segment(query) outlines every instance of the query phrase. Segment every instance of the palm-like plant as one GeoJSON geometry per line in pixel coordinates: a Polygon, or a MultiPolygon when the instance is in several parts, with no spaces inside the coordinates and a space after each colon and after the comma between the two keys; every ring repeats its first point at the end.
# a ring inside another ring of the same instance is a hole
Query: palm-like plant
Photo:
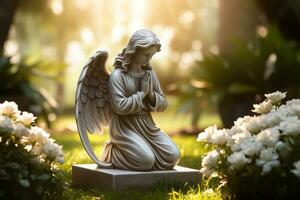
{"type": "Polygon", "coordinates": [[[53,69],[55,65],[63,65],[56,63],[51,63],[46,64],[39,61],[35,62],[31,64],[26,64],[25,60],[21,60],[20,62],[15,64],[11,62],[11,57],[0,57],[0,97],[0,102],[7,100],[14,101],[18,104],[21,109],[30,111],[30,112],[43,116],[48,126],[50,126],[51,119],[56,113],[57,103],[46,90],[40,87],[32,81],[34,79],[38,79],[43,80],[48,79],[52,79],[54,78],[45,75],[45,73],[40,73],[39,69],[42,67],[45,67],[50,64],[53,69]]]}
{"type": "MultiPolygon", "coordinates": [[[[217,55],[210,53],[206,54],[203,60],[199,62],[192,68],[190,77],[198,84],[186,83],[182,88],[182,98],[181,108],[187,102],[193,100],[199,101],[206,97],[217,106],[225,127],[231,126],[234,120],[238,117],[250,113],[252,104],[260,100],[263,94],[278,90],[283,91],[287,91],[290,98],[300,96],[300,81],[299,77],[300,71],[300,67],[299,50],[294,44],[284,39],[276,28],[271,28],[267,36],[263,37],[257,34],[254,40],[250,42],[241,41],[236,45],[235,49],[232,53],[225,55],[217,55]]],[[[203,108],[198,107],[198,112],[203,108]]],[[[192,111],[195,112],[196,107],[192,111]]]]}

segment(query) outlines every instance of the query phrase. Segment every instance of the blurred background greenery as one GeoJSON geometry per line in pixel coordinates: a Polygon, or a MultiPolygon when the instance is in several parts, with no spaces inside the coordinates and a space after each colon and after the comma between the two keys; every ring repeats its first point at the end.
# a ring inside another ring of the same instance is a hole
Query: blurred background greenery
{"type": "MultiPolygon", "coordinates": [[[[28,110],[43,117],[45,123],[48,127],[61,116],[72,115],[74,107],[74,97],[79,74],[84,64],[92,53],[99,49],[109,50],[110,54],[107,66],[110,70],[115,57],[124,47],[134,31],[141,28],[149,28],[158,34],[162,44],[162,51],[155,55],[152,61],[164,91],[171,99],[168,111],[170,119],[180,115],[184,122],[169,132],[195,133],[211,123],[216,123],[220,126],[229,127],[237,117],[250,113],[252,104],[261,101],[263,94],[279,90],[288,92],[288,98],[300,97],[300,56],[299,52],[300,36],[300,2],[296,0],[185,0],[130,0],[126,1],[118,0],[103,1],[93,0],[0,0],[0,101],[15,100],[23,110],[28,110]]],[[[74,126],[69,128],[75,130],[74,126]]]]}

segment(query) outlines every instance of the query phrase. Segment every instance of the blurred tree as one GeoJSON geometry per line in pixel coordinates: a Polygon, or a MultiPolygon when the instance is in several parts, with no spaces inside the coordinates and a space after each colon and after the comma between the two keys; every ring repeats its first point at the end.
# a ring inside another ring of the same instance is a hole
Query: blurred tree
{"type": "MultiPolygon", "coordinates": [[[[28,53],[23,55],[22,49],[28,50],[31,45],[24,45],[23,47],[21,42],[16,43],[15,35],[19,38],[24,38],[24,42],[26,39],[26,29],[17,29],[23,26],[17,26],[21,24],[18,18],[21,12],[25,16],[31,15],[39,19],[43,16],[50,19],[51,14],[49,11],[47,4],[48,0],[26,0],[18,1],[20,0],[7,1],[5,0],[0,2],[0,27],[1,45],[0,50],[3,54],[1,54],[0,59],[1,92],[0,99],[2,101],[7,100],[14,101],[19,105],[20,109],[32,112],[37,115],[42,115],[49,127],[56,110],[56,102],[42,86],[36,83],[47,82],[44,80],[53,80],[50,74],[43,73],[44,69],[56,67],[62,68],[65,66],[61,63],[55,62],[49,58],[42,60],[40,58],[32,60],[28,56],[33,56],[28,53]],[[15,52],[11,55],[4,54],[4,45],[9,38],[13,41],[14,45],[19,47],[19,52],[15,52]],[[12,39],[8,34],[12,32],[14,33],[12,39]],[[10,31],[13,26],[18,31],[10,31]]],[[[30,37],[37,37],[33,33],[30,37]]],[[[23,22],[28,21],[23,18],[23,22]]]]}
{"type": "Polygon", "coordinates": [[[253,39],[255,35],[255,30],[258,24],[264,24],[265,22],[264,16],[262,12],[257,5],[255,1],[249,0],[246,1],[242,0],[219,0],[219,21],[220,19],[218,34],[218,43],[221,54],[226,54],[231,52],[234,47],[234,43],[240,40],[245,40],[245,41],[253,39]]]}
{"type": "Polygon", "coordinates": [[[248,40],[253,38],[255,34],[255,31],[258,25],[276,24],[285,37],[296,41],[300,45],[300,1],[296,0],[251,0],[247,1],[241,0],[220,0],[219,14],[220,20],[219,38],[219,42],[220,52],[226,53],[231,51],[233,46],[232,44],[236,41],[240,39],[248,40]]]}
{"type": "Polygon", "coordinates": [[[3,53],[4,46],[5,42],[8,38],[10,29],[13,23],[14,23],[14,19],[17,12],[18,11],[31,12],[29,13],[39,14],[44,12],[46,7],[47,1],[48,0],[1,0],[0,3],[0,52],[3,53]]]}
{"type": "Polygon", "coordinates": [[[8,37],[9,31],[11,26],[13,22],[14,17],[16,12],[17,4],[18,0],[1,0],[0,3],[0,55],[2,55],[3,54],[4,44],[8,37]]]}
{"type": "MultiPolygon", "coordinates": [[[[65,63],[68,46],[72,41],[80,41],[80,34],[83,27],[90,25],[90,21],[92,21],[92,17],[90,11],[82,8],[70,0],[52,0],[50,1],[45,1],[44,4],[40,4],[33,7],[28,7],[26,3],[17,13],[15,26],[16,30],[16,36],[20,49],[20,53],[24,56],[33,55],[36,57],[48,58],[53,59],[60,63],[65,63]],[[35,12],[35,10],[39,10],[39,12],[35,12]]],[[[58,78],[55,84],[55,99],[60,99],[60,108],[64,108],[65,96],[65,87],[66,69],[65,65],[54,65],[51,73],[58,78]]],[[[41,83],[48,87],[46,83],[41,83]]],[[[33,2],[38,0],[29,0],[33,2]]]]}

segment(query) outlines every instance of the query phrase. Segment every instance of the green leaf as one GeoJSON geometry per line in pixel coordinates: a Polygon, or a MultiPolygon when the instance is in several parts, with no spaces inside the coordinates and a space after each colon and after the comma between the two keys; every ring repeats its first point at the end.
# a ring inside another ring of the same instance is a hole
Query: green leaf
{"type": "Polygon", "coordinates": [[[36,175],[32,174],[31,176],[30,174],[30,178],[33,180],[36,180],[36,175]]]}
{"type": "Polygon", "coordinates": [[[8,167],[14,169],[20,169],[20,165],[17,163],[13,162],[9,162],[5,165],[8,167]]]}
{"type": "Polygon", "coordinates": [[[7,173],[4,169],[0,169],[0,177],[2,177],[6,175],[7,175],[7,173]]]}
{"type": "Polygon", "coordinates": [[[35,191],[39,194],[41,194],[43,191],[43,187],[40,185],[36,185],[35,187],[35,191]]]}
{"type": "Polygon", "coordinates": [[[28,188],[30,186],[30,182],[26,179],[22,179],[18,182],[20,183],[22,187],[28,188]]]}
{"type": "Polygon", "coordinates": [[[37,177],[36,179],[44,181],[48,180],[50,177],[50,175],[48,174],[42,174],[42,175],[37,177]]]}

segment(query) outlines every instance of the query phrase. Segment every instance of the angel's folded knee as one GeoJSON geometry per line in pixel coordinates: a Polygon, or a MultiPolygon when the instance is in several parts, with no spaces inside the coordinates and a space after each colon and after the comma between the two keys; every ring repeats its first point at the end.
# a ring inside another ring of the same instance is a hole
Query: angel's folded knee
{"type": "Polygon", "coordinates": [[[170,163],[177,164],[180,159],[180,151],[177,146],[173,145],[171,149],[171,153],[168,157],[168,160],[170,163]]]}
{"type": "Polygon", "coordinates": [[[150,170],[152,169],[155,162],[155,158],[154,154],[150,151],[144,151],[144,152],[139,154],[137,159],[139,159],[135,166],[136,170],[150,170]]]}

